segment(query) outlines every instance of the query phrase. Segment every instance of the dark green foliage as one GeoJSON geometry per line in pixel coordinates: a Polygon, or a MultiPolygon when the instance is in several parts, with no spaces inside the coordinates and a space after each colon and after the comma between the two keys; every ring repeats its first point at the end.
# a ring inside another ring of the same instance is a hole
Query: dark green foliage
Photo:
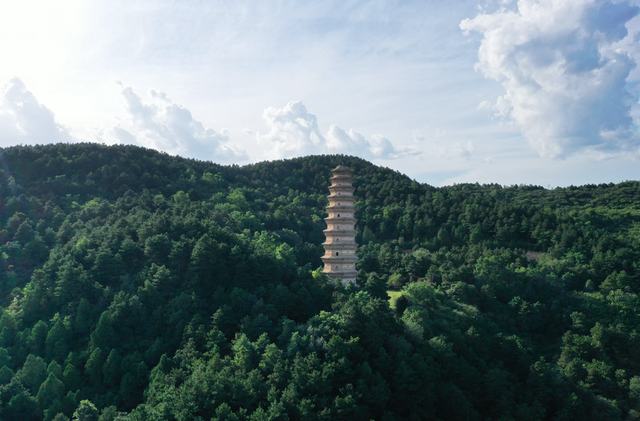
{"type": "Polygon", "coordinates": [[[640,419],[639,307],[640,243],[640,182],[546,190],[536,186],[462,185],[434,188],[351,156],[317,156],[236,167],[179,158],[137,147],[84,144],[13,147],[0,150],[0,412],[3,420],[144,420],[148,419],[307,420],[517,419],[522,420],[640,419]],[[322,247],[329,170],[342,162],[355,170],[359,287],[334,285],[320,272],[322,247]],[[399,291],[394,313],[388,303],[387,288],[399,291]]]}
{"type": "Polygon", "coordinates": [[[0,384],[6,384],[10,382],[14,375],[14,372],[10,368],[5,365],[3,365],[0,369],[0,384]]]}
{"type": "Polygon", "coordinates": [[[34,397],[36,395],[42,383],[47,377],[47,368],[46,364],[42,358],[36,357],[32,354],[29,354],[22,368],[16,373],[16,377],[19,382],[31,391],[34,397]]]}
{"type": "Polygon", "coordinates": [[[387,299],[387,282],[381,277],[376,274],[378,273],[372,272],[369,276],[364,286],[370,293],[374,297],[382,299],[387,299]]]}
{"type": "Polygon", "coordinates": [[[89,400],[82,400],[77,408],[73,414],[73,421],[98,421],[99,417],[99,412],[94,404],[89,400]]]}
{"type": "Polygon", "coordinates": [[[48,379],[44,381],[40,387],[36,397],[36,399],[42,408],[47,408],[52,405],[55,400],[61,400],[64,395],[65,387],[63,383],[58,379],[54,373],[49,373],[48,379]]]}

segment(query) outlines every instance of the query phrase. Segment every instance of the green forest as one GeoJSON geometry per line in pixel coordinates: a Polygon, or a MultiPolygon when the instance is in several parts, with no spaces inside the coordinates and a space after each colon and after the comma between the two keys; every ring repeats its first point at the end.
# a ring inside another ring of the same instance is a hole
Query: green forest
{"type": "Polygon", "coordinates": [[[334,420],[523,420],[640,420],[640,181],[549,189],[537,186],[461,184],[437,188],[353,156],[328,155],[232,166],[181,158],[139,147],[80,143],[0,148],[0,420],[110,421],[167,420],[191,421],[334,420]],[[341,163],[355,171],[359,285],[335,285],[321,270],[330,170],[341,163]]]}

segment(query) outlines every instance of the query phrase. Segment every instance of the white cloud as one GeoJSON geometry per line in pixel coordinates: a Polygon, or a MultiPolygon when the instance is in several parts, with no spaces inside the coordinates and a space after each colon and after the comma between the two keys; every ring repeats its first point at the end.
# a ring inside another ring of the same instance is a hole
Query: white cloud
{"type": "Polygon", "coordinates": [[[507,93],[495,102],[495,109],[499,115],[508,117],[518,125],[531,145],[541,156],[566,157],[579,152],[594,150],[616,152],[628,150],[639,143],[631,131],[632,121],[630,116],[631,96],[625,88],[626,79],[636,62],[624,51],[615,49],[611,46],[627,36],[626,22],[638,14],[639,8],[625,1],[616,3],[604,0],[518,0],[516,10],[501,9],[493,14],[480,14],[474,18],[462,21],[460,27],[464,32],[477,31],[484,35],[479,51],[479,61],[475,67],[486,77],[501,82],[507,93]]]}
{"type": "Polygon", "coordinates": [[[464,142],[457,142],[453,143],[449,142],[448,143],[440,141],[436,142],[430,141],[426,150],[428,154],[439,159],[443,158],[453,160],[466,161],[475,154],[476,150],[474,143],[470,141],[464,142]]]}
{"type": "Polygon", "coordinates": [[[415,143],[421,142],[425,142],[426,146],[424,148],[426,154],[440,158],[453,159],[461,159],[466,160],[472,156],[475,152],[475,146],[472,141],[462,142],[455,142],[449,138],[449,134],[447,130],[436,128],[432,133],[429,139],[418,130],[413,130],[413,139],[415,143]]]}
{"type": "Polygon", "coordinates": [[[330,126],[328,133],[324,137],[319,128],[316,116],[308,111],[301,101],[290,101],[282,110],[271,107],[264,111],[263,117],[270,131],[264,135],[257,133],[257,139],[269,148],[266,154],[269,159],[328,153],[357,155],[369,159],[393,159],[405,156],[418,154],[417,150],[407,147],[395,147],[391,141],[378,134],[373,135],[369,141],[362,134],[351,129],[347,132],[335,124],[330,126]]]}
{"type": "Polygon", "coordinates": [[[218,132],[211,128],[205,128],[201,122],[194,119],[190,111],[186,108],[173,102],[164,92],[151,90],[150,95],[150,102],[145,102],[135,93],[131,87],[126,87],[119,83],[122,87],[121,94],[124,100],[124,108],[126,115],[121,124],[114,126],[109,132],[109,136],[119,143],[137,143],[143,146],[183,156],[201,159],[209,159],[215,162],[228,163],[247,160],[248,156],[246,150],[230,142],[230,132],[224,128],[218,132]]]}
{"type": "Polygon", "coordinates": [[[13,78],[4,87],[0,104],[0,136],[2,140],[2,146],[10,146],[18,143],[25,144],[64,142],[72,141],[72,137],[66,128],[56,123],[54,113],[44,105],[40,104],[36,98],[19,78],[13,78]]]}
{"type": "Polygon", "coordinates": [[[412,134],[413,134],[413,138],[414,142],[422,142],[426,140],[426,137],[418,130],[414,130],[412,134]]]}
{"type": "Polygon", "coordinates": [[[356,155],[371,154],[373,148],[371,143],[367,141],[363,135],[351,129],[347,132],[342,129],[337,125],[330,125],[330,128],[327,134],[327,141],[326,143],[328,150],[334,153],[338,153],[356,155]]]}
{"type": "Polygon", "coordinates": [[[264,135],[257,134],[258,140],[266,143],[271,147],[267,154],[270,158],[280,158],[321,153],[326,149],[325,140],[318,127],[316,116],[308,112],[306,108],[301,101],[290,101],[282,110],[271,107],[264,110],[263,117],[269,129],[268,133],[264,135]]]}
{"type": "Polygon", "coordinates": [[[463,143],[457,142],[449,146],[441,146],[436,147],[436,155],[447,158],[451,159],[460,158],[466,159],[470,157],[474,154],[475,150],[474,144],[470,141],[463,143]]]}

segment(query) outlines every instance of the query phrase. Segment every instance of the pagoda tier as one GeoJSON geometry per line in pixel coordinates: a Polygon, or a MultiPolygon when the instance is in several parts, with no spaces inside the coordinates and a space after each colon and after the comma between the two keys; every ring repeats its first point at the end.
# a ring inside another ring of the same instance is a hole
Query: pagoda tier
{"type": "Polygon", "coordinates": [[[357,259],[356,254],[357,244],[355,240],[356,232],[355,228],[357,221],[354,216],[355,212],[353,194],[355,190],[353,186],[353,172],[345,166],[339,166],[332,171],[333,175],[330,179],[332,184],[329,188],[330,193],[328,197],[329,203],[327,207],[328,216],[325,220],[328,228],[324,231],[326,240],[323,244],[326,253],[322,258],[324,265],[324,270],[333,280],[339,280],[343,283],[355,283],[358,272],[355,267],[357,259]]]}

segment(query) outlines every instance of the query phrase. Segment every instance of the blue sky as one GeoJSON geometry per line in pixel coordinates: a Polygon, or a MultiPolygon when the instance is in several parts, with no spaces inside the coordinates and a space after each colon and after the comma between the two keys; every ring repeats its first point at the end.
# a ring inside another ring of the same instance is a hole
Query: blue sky
{"type": "Polygon", "coordinates": [[[187,157],[238,164],[321,153],[354,154],[433,185],[467,182],[561,186],[640,179],[638,120],[640,113],[639,99],[640,19],[635,2],[594,0],[442,1],[176,1],[64,0],[56,2],[24,0],[4,6],[0,21],[0,95],[0,145],[87,141],[137,144],[187,157]]]}

